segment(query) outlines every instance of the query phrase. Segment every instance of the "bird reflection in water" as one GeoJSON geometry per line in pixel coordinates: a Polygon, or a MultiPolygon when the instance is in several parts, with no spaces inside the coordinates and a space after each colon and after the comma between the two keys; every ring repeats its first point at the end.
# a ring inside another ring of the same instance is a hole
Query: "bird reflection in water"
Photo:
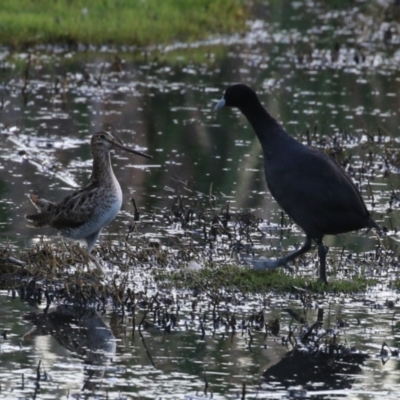
{"type": "MultiPolygon", "coordinates": [[[[369,356],[365,353],[357,350],[340,341],[339,329],[323,329],[323,310],[319,309],[317,321],[313,324],[298,320],[300,324],[291,329],[287,338],[282,340],[282,344],[292,348],[277,362],[272,362],[263,373],[263,378],[269,391],[278,384],[280,389],[284,388],[290,390],[294,386],[302,388],[299,393],[293,393],[291,397],[308,397],[314,391],[340,390],[349,389],[353,386],[358,374],[362,374],[362,366],[369,356]],[[300,332],[294,336],[295,331],[300,332]]],[[[293,317],[291,310],[285,310],[293,317]]],[[[272,352],[268,358],[274,358],[272,352]]]]}
{"type": "Polygon", "coordinates": [[[24,315],[25,320],[31,322],[34,326],[31,330],[24,335],[24,339],[31,340],[35,337],[46,335],[52,335],[57,341],[61,345],[83,360],[85,367],[86,378],[82,390],[95,390],[100,380],[104,375],[107,364],[110,362],[116,351],[116,344],[115,337],[110,329],[95,310],[81,307],[64,305],[60,305],[53,309],[50,309],[46,312],[40,312],[34,311],[24,315]]]}

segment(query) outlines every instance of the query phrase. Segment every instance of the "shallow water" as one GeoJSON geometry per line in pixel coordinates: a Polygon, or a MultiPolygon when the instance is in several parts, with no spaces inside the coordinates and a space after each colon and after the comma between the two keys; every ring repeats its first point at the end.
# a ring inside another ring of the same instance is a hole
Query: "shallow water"
{"type": "MultiPolygon", "coordinates": [[[[256,7],[246,35],[217,38],[191,45],[177,44],[147,51],[135,49],[101,49],[91,52],[62,49],[40,49],[26,53],[11,53],[4,48],[0,53],[0,238],[2,244],[25,248],[44,240],[60,242],[52,230],[34,230],[26,228],[23,215],[34,211],[25,194],[33,192],[51,200],[60,199],[87,181],[91,170],[90,135],[101,129],[110,130],[124,142],[155,156],[151,162],[121,153],[113,155],[113,166],[124,192],[124,203],[122,213],[105,231],[102,240],[119,240],[126,236],[133,219],[132,196],[140,208],[142,220],[137,233],[130,238],[131,245],[142,235],[167,242],[173,237],[179,237],[180,226],[153,227],[152,218],[161,221],[163,213],[174,205],[179,192],[189,204],[193,197],[208,197],[211,189],[220,208],[229,200],[232,211],[248,209],[264,221],[261,226],[266,235],[255,242],[254,252],[262,256],[275,255],[302,242],[303,234],[295,225],[281,231],[281,212],[269,193],[263,176],[261,148],[247,122],[237,111],[229,109],[213,112],[213,107],[228,85],[240,81],[255,87],[267,109],[297,138],[334,153],[359,185],[368,206],[377,222],[389,230],[383,244],[397,261],[399,201],[396,197],[399,186],[398,94],[400,90],[398,39],[395,29],[377,17],[383,11],[370,4],[331,8],[323,2],[284,1],[256,7]]],[[[262,378],[263,372],[282,359],[289,349],[281,345],[281,338],[268,338],[265,350],[264,334],[254,334],[254,343],[248,348],[249,334],[236,333],[232,342],[228,334],[207,332],[203,341],[198,319],[190,324],[190,294],[182,294],[182,319],[177,329],[164,337],[158,329],[146,331],[144,335],[155,366],[151,362],[137,333],[131,340],[130,322],[122,321],[108,309],[103,318],[116,339],[116,349],[112,349],[93,366],[75,349],[66,350],[49,332],[21,340],[33,325],[20,316],[32,309],[2,293],[2,329],[8,330],[7,339],[1,342],[1,394],[7,398],[33,397],[39,360],[40,387],[36,398],[90,397],[109,398],[182,398],[186,395],[204,394],[205,381],[214,398],[239,398],[246,382],[246,398],[280,398],[300,396],[301,392],[288,392],[289,388],[303,387],[311,397],[309,383],[294,379],[288,383],[281,377],[268,380],[262,378]]],[[[396,318],[384,304],[387,299],[396,300],[396,292],[376,288],[361,298],[324,298],[320,300],[325,312],[325,327],[335,327],[337,314],[351,323],[349,327],[339,329],[341,343],[355,346],[369,357],[357,372],[337,376],[335,384],[324,385],[325,379],[313,381],[314,397],[343,398],[395,397],[399,388],[398,357],[392,357],[384,363],[379,355],[383,342],[396,349],[398,336],[396,318]]],[[[326,239],[332,261],[344,256],[359,260],[373,253],[378,245],[374,233],[356,232],[326,239]]],[[[263,310],[267,320],[280,316],[283,337],[288,335],[291,318],[282,310],[287,308],[302,309],[301,301],[270,294],[272,303],[264,311],[259,298],[246,299],[232,310],[238,317],[263,310]]],[[[389,272],[378,265],[369,274],[385,277],[389,272]]],[[[307,318],[312,323],[316,318],[316,311],[307,311],[307,318]]],[[[390,276],[398,274],[395,262],[390,276]]]]}
{"type": "MultiPolygon", "coordinates": [[[[256,330],[256,323],[249,329],[238,329],[234,335],[223,325],[203,323],[212,311],[201,296],[197,298],[197,308],[192,312],[193,294],[178,294],[177,303],[180,307],[177,313],[176,305],[170,306],[170,312],[178,316],[176,327],[169,334],[160,328],[149,326],[142,332],[143,341],[137,331],[132,335],[132,319],[129,315],[125,319],[114,313],[80,315],[82,323],[68,321],[61,311],[50,309],[45,324],[42,311],[36,311],[36,330],[31,330],[31,324],[21,319],[21,313],[32,312],[18,300],[2,295],[2,327],[7,329],[7,337],[1,341],[1,391],[3,398],[30,398],[37,390],[37,398],[93,397],[98,398],[189,398],[204,397],[205,391],[214,398],[241,398],[244,389],[247,398],[341,398],[345,397],[361,399],[377,398],[382,395],[395,399],[400,388],[400,377],[397,372],[399,359],[390,353],[398,349],[399,325],[395,317],[395,310],[387,306],[386,300],[397,300],[394,293],[377,288],[361,296],[321,296],[313,302],[312,308],[304,309],[300,301],[292,296],[272,295],[267,297],[265,307],[261,306],[263,299],[257,296],[243,299],[236,304],[220,304],[216,311],[217,316],[235,315],[238,322],[254,313],[263,313],[266,322],[279,317],[281,328],[277,336],[256,330]],[[300,330],[300,325],[286,310],[291,310],[304,318],[310,327],[317,319],[316,303],[325,312],[321,331],[326,330],[326,337],[321,340],[321,346],[335,338],[352,351],[352,356],[344,361],[321,361],[311,353],[295,353],[290,343],[283,345],[282,340],[288,337],[289,331],[300,330]],[[384,341],[391,347],[386,347],[388,354],[380,354],[384,341]],[[203,337],[201,325],[205,327],[203,337]]],[[[138,311],[136,322],[143,318],[143,311],[138,311]]]]}

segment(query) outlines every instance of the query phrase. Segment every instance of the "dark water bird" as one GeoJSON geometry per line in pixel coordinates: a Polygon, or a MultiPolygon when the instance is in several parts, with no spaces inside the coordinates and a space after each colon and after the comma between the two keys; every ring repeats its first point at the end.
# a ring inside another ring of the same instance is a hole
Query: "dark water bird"
{"type": "Polygon", "coordinates": [[[89,182],[86,186],[57,203],[51,202],[33,194],[30,195],[30,200],[40,213],[26,215],[25,217],[30,226],[39,228],[49,226],[59,230],[62,236],[73,239],[86,241],[89,255],[103,228],[113,220],[120,210],[123,198],[120,185],[114,174],[111,163],[110,153],[111,149],[120,149],[147,158],[152,158],[151,156],[124,146],[116,141],[112,135],[106,132],[98,132],[91,137],[91,147],[93,158],[93,165],[92,172],[89,182]]]}
{"type": "Polygon", "coordinates": [[[328,250],[323,241],[324,235],[335,235],[365,228],[374,228],[380,231],[380,227],[375,222],[368,211],[360,193],[350,177],[335,160],[323,152],[306,146],[291,137],[284,129],[267,111],[261,104],[257,95],[251,88],[243,84],[236,84],[229,87],[214,109],[219,109],[225,106],[238,108],[246,117],[255,131],[263,150],[266,182],[272,195],[280,206],[304,231],[306,235],[306,240],[301,248],[277,260],[266,261],[256,268],[263,269],[272,269],[282,266],[287,267],[288,262],[310,250],[313,240],[317,243],[320,262],[320,280],[326,283],[326,257],[328,250]]]}

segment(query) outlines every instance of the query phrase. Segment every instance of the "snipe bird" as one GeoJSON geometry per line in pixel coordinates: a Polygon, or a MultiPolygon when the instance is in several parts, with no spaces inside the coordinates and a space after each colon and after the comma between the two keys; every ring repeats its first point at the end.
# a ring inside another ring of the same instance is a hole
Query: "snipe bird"
{"type": "Polygon", "coordinates": [[[26,215],[25,217],[30,226],[39,228],[49,226],[59,230],[62,236],[77,240],[85,240],[89,256],[103,228],[113,220],[120,210],[123,198],[120,185],[114,174],[111,163],[110,154],[111,149],[120,149],[147,158],[153,158],[139,151],[128,148],[118,143],[112,135],[106,132],[98,132],[91,137],[91,146],[93,158],[92,173],[89,182],[86,186],[57,203],[51,202],[33,194],[30,195],[30,200],[40,213],[26,215]]]}
{"type": "Polygon", "coordinates": [[[313,240],[317,243],[320,262],[320,280],[326,283],[326,255],[328,250],[323,241],[324,235],[334,235],[366,228],[375,228],[379,232],[380,228],[370,215],[359,191],[350,177],[333,158],[323,152],[304,145],[289,135],[284,129],[267,111],[261,104],[257,95],[251,88],[243,84],[237,84],[227,88],[223,97],[214,108],[219,109],[225,106],[238,108],[247,118],[258,138],[263,150],[265,175],[268,187],[273,197],[281,207],[304,231],[307,239],[301,248],[279,259],[256,264],[255,268],[264,269],[285,266],[293,259],[310,250],[313,240]]]}

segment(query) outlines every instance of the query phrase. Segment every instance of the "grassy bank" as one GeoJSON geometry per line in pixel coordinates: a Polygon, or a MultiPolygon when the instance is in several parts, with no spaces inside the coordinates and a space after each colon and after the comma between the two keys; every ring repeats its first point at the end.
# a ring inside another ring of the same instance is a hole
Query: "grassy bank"
{"type": "Polygon", "coordinates": [[[370,286],[372,286],[378,282],[371,279],[360,277],[354,277],[351,279],[339,280],[331,278],[327,286],[320,282],[315,278],[289,275],[282,270],[270,271],[259,271],[234,265],[226,265],[218,268],[209,267],[205,268],[198,272],[184,272],[180,271],[171,273],[159,272],[156,276],[159,282],[169,283],[172,288],[197,289],[211,292],[218,291],[223,289],[237,291],[244,293],[264,293],[272,291],[289,292],[305,290],[317,293],[322,293],[326,292],[335,293],[347,293],[364,292],[370,286]]]}
{"type": "Polygon", "coordinates": [[[0,5],[0,44],[5,45],[12,45],[16,46],[45,43],[72,44],[78,43],[91,44],[138,45],[138,46],[179,41],[191,41],[208,37],[215,34],[243,31],[248,13],[244,0],[100,0],[1,0],[0,5]]]}

